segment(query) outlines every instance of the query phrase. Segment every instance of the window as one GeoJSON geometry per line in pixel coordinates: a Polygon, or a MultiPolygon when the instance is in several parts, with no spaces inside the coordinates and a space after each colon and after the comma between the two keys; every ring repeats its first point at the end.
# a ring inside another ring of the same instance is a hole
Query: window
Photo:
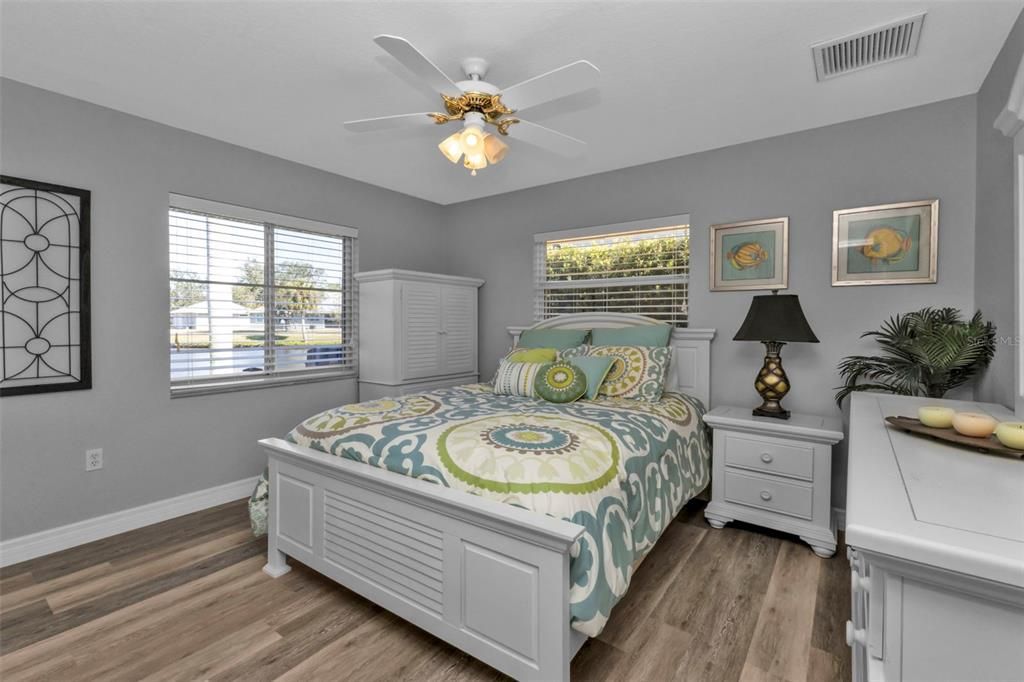
{"type": "Polygon", "coordinates": [[[172,395],[256,387],[280,383],[354,376],[356,372],[356,305],[353,275],[356,265],[356,230],[171,194],[169,213],[170,308],[169,312],[170,380],[172,395]]]}
{"type": "Polygon", "coordinates": [[[654,220],[640,221],[621,225],[539,234],[535,236],[536,320],[540,320],[562,314],[600,311],[643,314],[679,327],[686,327],[688,318],[688,280],[690,253],[689,216],[683,215],[654,220]]]}

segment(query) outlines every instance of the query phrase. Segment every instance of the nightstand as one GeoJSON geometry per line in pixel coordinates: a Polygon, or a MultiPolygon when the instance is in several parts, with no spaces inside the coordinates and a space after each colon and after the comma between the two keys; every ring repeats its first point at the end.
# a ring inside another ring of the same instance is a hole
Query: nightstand
{"type": "Polygon", "coordinates": [[[821,557],[833,556],[836,546],[835,523],[831,507],[831,466],[832,446],[844,438],[840,419],[793,413],[789,420],[752,416],[750,408],[721,406],[712,410],[704,416],[704,422],[714,430],[713,447],[712,499],[704,513],[711,527],[721,528],[730,521],[738,520],[798,535],[821,557]]]}

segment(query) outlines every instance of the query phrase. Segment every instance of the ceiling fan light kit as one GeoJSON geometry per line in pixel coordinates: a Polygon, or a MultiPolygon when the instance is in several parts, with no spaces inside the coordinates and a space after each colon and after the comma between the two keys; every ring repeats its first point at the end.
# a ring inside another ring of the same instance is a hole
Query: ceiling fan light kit
{"type": "MultiPolygon", "coordinates": [[[[460,136],[462,147],[465,153],[480,153],[483,148],[483,126],[474,119],[467,118],[460,136]]],[[[476,116],[481,116],[477,113],[476,116]]]]}
{"type": "Polygon", "coordinates": [[[489,164],[496,164],[504,158],[508,148],[496,135],[483,130],[483,126],[479,119],[481,115],[472,111],[466,118],[463,130],[452,134],[443,140],[438,146],[443,155],[453,163],[457,163],[465,155],[464,166],[471,170],[471,174],[475,176],[477,170],[483,169],[489,164]]]}
{"type": "Polygon", "coordinates": [[[484,153],[487,159],[491,164],[495,164],[501,161],[505,156],[509,147],[496,136],[491,134],[486,134],[484,140],[484,153]]]}
{"type": "Polygon", "coordinates": [[[461,142],[461,132],[456,132],[443,140],[438,146],[447,159],[453,163],[457,163],[463,154],[461,142]]]}
{"type": "Polygon", "coordinates": [[[467,79],[456,83],[407,41],[397,36],[379,35],[374,41],[442,96],[445,112],[429,112],[346,121],[345,127],[354,132],[367,132],[404,127],[420,126],[431,121],[440,126],[455,121],[463,121],[463,129],[445,138],[437,147],[452,164],[463,160],[463,165],[475,176],[477,171],[499,162],[507,155],[508,145],[498,136],[507,136],[527,142],[561,155],[574,156],[582,153],[586,146],[583,141],[513,116],[519,111],[597,86],[599,70],[584,59],[503,89],[483,80],[490,65],[483,58],[466,58],[461,64],[467,79]],[[486,130],[487,125],[495,127],[497,135],[486,130]]]}

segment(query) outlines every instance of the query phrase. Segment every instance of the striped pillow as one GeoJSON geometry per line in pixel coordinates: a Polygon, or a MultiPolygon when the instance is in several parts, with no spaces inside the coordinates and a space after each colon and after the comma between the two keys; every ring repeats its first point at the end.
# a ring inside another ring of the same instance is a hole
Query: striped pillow
{"type": "Polygon", "coordinates": [[[545,366],[541,363],[510,362],[502,359],[494,378],[494,393],[498,395],[510,395],[528,397],[535,397],[535,384],[538,371],[545,366]]]}

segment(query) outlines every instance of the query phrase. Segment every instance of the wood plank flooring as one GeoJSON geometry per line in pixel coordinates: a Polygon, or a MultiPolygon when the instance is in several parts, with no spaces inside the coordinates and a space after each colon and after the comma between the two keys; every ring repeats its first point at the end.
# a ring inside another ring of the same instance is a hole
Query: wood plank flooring
{"type": "MultiPolygon", "coordinates": [[[[18,680],[484,680],[503,679],[500,674],[301,565],[277,581],[261,573],[266,541],[251,538],[243,500],[6,568],[0,574],[0,676],[6,682],[18,680]]],[[[850,660],[843,633],[849,614],[849,574],[843,546],[831,560],[822,560],[796,539],[736,523],[714,531],[703,521],[703,501],[687,505],[639,569],[625,598],[618,604],[602,636],[587,643],[572,663],[573,680],[803,681],[850,680],[850,660]]]]}

